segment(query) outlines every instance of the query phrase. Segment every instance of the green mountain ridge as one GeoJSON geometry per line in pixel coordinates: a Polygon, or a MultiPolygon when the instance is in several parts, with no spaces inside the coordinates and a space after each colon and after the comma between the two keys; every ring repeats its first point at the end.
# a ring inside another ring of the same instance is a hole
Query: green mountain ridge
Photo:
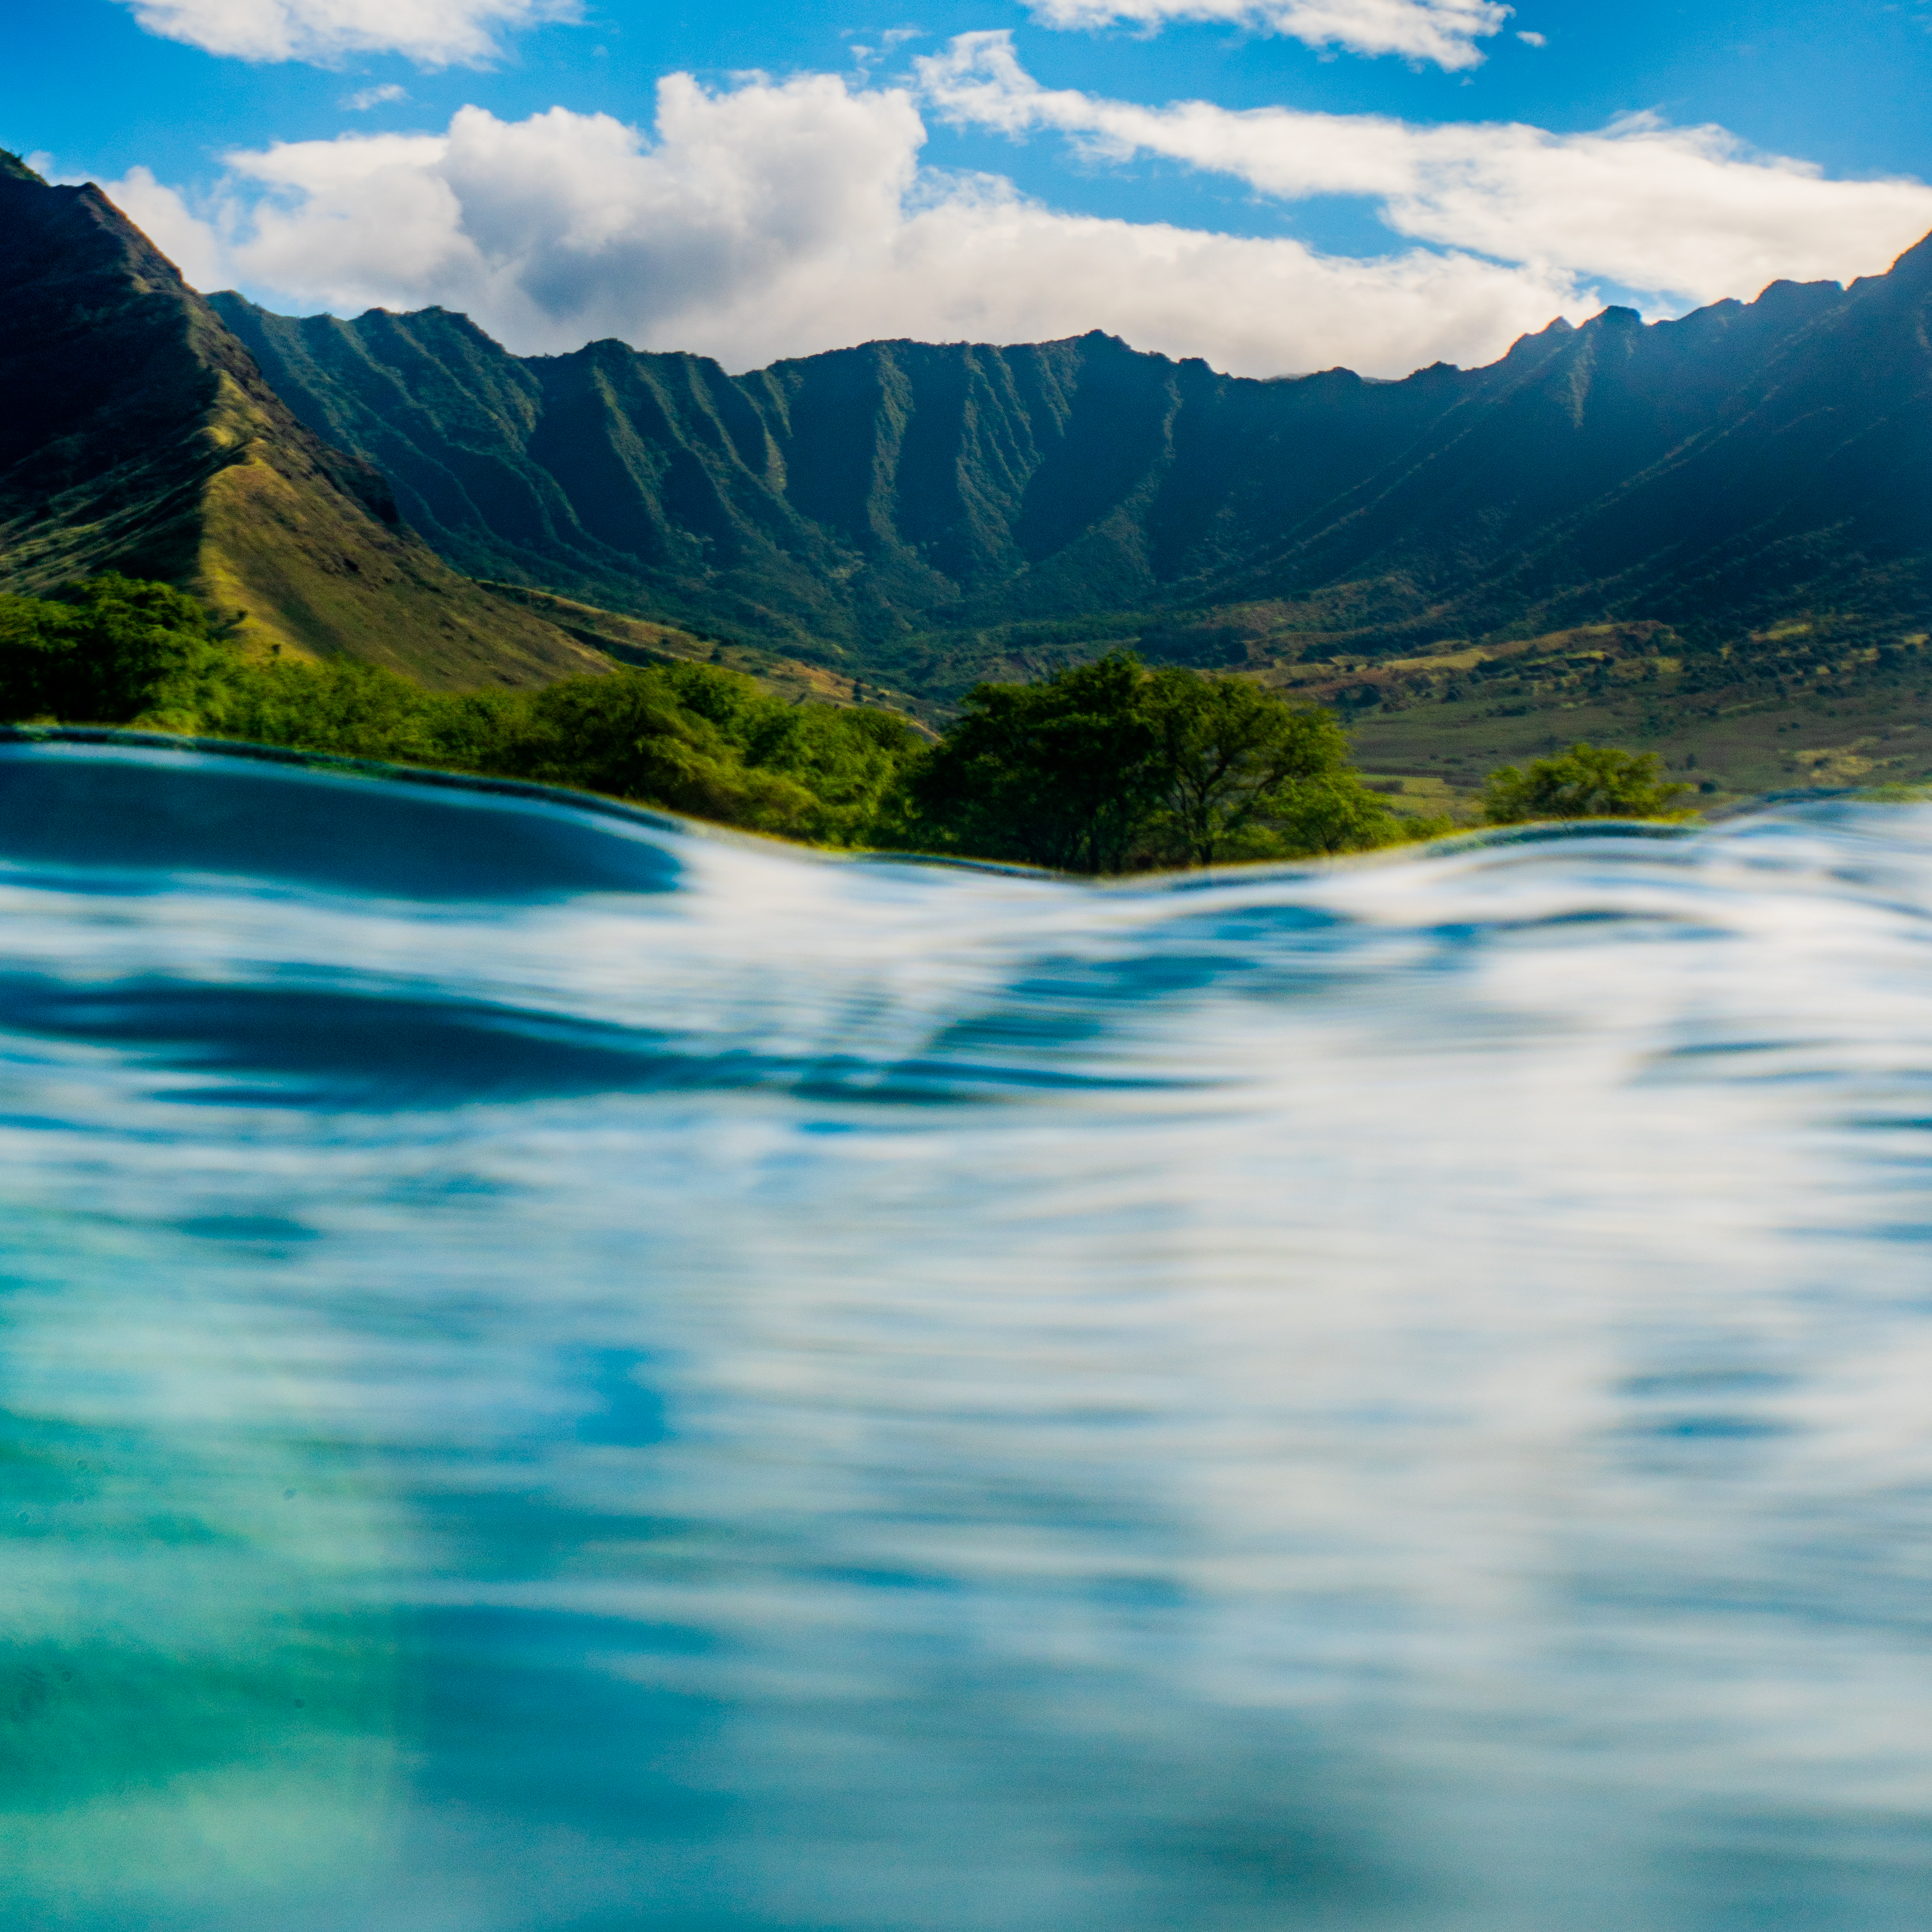
{"type": "Polygon", "coordinates": [[[289,320],[226,293],[211,302],[308,426],[382,469],[407,520],[455,567],[610,608],[734,633],[945,699],[986,672],[1059,661],[1132,635],[1150,656],[1231,664],[1351,652],[1380,658],[1610,622],[1666,623],[1696,650],[1732,645],[1764,626],[1822,610],[1874,639],[1922,626],[1932,597],[1932,239],[1853,285],[1774,284],[1752,304],[1727,302],[1657,325],[1612,308],[1577,329],[1559,321],[1478,370],[1437,365],[1397,382],[1367,382],[1346,370],[1258,382],[1136,351],[1104,334],[1016,348],[880,341],[732,376],[710,359],[596,342],[570,356],[518,358],[448,311],[289,320]]]}
{"type": "Polygon", "coordinates": [[[399,518],[388,482],[365,458],[326,442],[297,419],[212,309],[96,187],[52,187],[12,155],[0,158],[0,590],[34,594],[107,568],[180,585],[226,613],[245,612],[242,636],[262,653],[358,656],[404,671],[431,685],[536,684],[604,666],[606,661],[519,604],[493,596],[452,570],[399,518]]]}
{"type": "Polygon", "coordinates": [[[596,342],[568,356],[517,357],[448,311],[286,319],[229,292],[202,299],[96,188],[53,188],[14,158],[0,155],[0,589],[40,592],[102,568],[166,580],[232,614],[259,652],[364,658],[444,689],[544,683],[589,668],[692,658],[745,669],[786,698],[881,703],[938,725],[977,679],[1029,677],[1131,645],[1148,661],[1238,670],[1337,711],[1374,770],[1415,778],[1428,810],[1492,765],[1584,737],[1652,747],[1708,790],[1932,776],[1932,740],[1918,746],[1932,682],[1932,238],[1852,286],[1786,284],[1654,326],[1622,309],[1524,338],[1494,364],[1366,382],[1345,370],[1259,382],[1137,351],[1102,333],[1018,347],[879,341],[733,376],[709,358],[596,342]]]}

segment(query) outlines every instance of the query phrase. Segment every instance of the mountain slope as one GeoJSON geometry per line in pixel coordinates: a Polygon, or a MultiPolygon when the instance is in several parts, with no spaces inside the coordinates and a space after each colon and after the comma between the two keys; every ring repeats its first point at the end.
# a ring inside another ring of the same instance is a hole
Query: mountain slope
{"type": "MultiPolygon", "coordinates": [[[[939,694],[998,662],[1015,634],[1074,643],[1132,632],[1158,655],[1164,626],[1148,616],[1240,607],[1228,652],[1404,653],[1463,638],[1534,634],[1596,622],[1660,621],[1711,646],[1798,612],[1826,609],[1880,631],[1922,619],[1932,588],[1932,242],[1852,287],[1786,284],[1648,328],[1625,309],[1523,339],[1498,364],[1469,372],[1440,365],[1394,383],[1366,382],[1346,371],[1261,382],[1135,352],[1104,334],[1018,348],[878,342],[732,377],[707,359],[596,343],[569,356],[516,358],[447,311],[290,320],[225,294],[212,301],[306,422],[382,467],[409,520],[458,567],[628,610],[744,631],[833,662],[889,670],[939,694]]],[[[1214,647],[1169,616],[1174,654],[1214,647]]]]}
{"type": "Polygon", "coordinates": [[[1661,619],[1694,636],[1742,632],[1801,609],[1856,606],[1875,620],[1922,616],[1932,580],[1932,364],[1926,329],[1932,305],[1932,241],[1903,256],[1891,273],[1852,286],[1775,284],[1750,306],[1726,303],[1646,328],[1631,311],[1611,309],[1575,333],[1531,380],[1500,392],[1473,391],[1404,462],[1240,568],[1225,587],[1266,596],[1284,580],[1314,586],[1410,576],[1437,606],[1426,621],[1465,634],[1622,619],[1661,619]]]}
{"type": "Polygon", "coordinates": [[[1017,349],[887,342],[784,363],[736,380],[708,359],[599,342],[566,357],[514,358],[461,316],[441,311],[288,320],[224,293],[212,300],[306,422],[382,466],[407,518],[460,568],[565,591],[616,608],[653,611],[852,652],[862,663],[908,637],[951,623],[1087,614],[1145,604],[1185,565],[1194,467],[1226,461],[1227,448],[1187,447],[1211,416],[1220,443],[1244,454],[1283,435],[1321,439],[1342,397],[1356,404],[1342,475],[1350,482],[1399,452],[1448,402],[1428,384],[1370,386],[1343,373],[1299,385],[1232,384],[1202,364],[1138,355],[1104,334],[1017,349]]]}
{"type": "Polygon", "coordinates": [[[9,155],[0,164],[0,589],[34,593],[104,568],[170,580],[248,617],[242,633],[260,644],[320,656],[341,652],[389,664],[436,686],[541,682],[604,662],[538,616],[467,583],[400,522],[388,484],[366,460],[330,447],[290,412],[239,340],[97,188],[54,188],[9,155]]]}

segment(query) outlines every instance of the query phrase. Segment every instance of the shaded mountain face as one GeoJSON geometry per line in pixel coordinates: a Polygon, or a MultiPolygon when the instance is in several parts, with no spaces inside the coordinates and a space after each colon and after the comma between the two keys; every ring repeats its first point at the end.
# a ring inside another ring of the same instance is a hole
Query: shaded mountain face
{"type": "Polygon", "coordinates": [[[1096,638],[1135,631],[1159,655],[1160,615],[1234,606],[1281,651],[1402,653],[1460,638],[1534,634],[1595,622],[1660,621],[1707,646],[1798,611],[1825,609],[1870,627],[1922,622],[1932,589],[1932,242],[1853,286],[1784,284],[1653,326],[1617,308],[1574,330],[1560,321],[1476,371],[1438,365],[1397,383],[1366,382],[1345,370],[1263,382],[1134,351],[1105,334],[1016,348],[878,342],[732,377],[709,359],[597,342],[571,356],[519,358],[450,312],[287,320],[226,294],[212,302],[306,424],[384,471],[405,518],[457,567],[628,610],[746,632],[853,666],[890,665],[938,689],[974,675],[1002,627],[1096,638]]]}
{"type": "Polygon", "coordinates": [[[367,459],[328,446],[273,393],[248,350],[98,188],[53,188],[11,155],[0,158],[0,590],[34,594],[108,568],[176,583],[224,609],[248,612],[244,638],[317,655],[340,652],[388,664],[434,684],[532,683],[603,665],[603,661],[530,612],[494,597],[458,575],[401,522],[389,484],[367,459]]]}

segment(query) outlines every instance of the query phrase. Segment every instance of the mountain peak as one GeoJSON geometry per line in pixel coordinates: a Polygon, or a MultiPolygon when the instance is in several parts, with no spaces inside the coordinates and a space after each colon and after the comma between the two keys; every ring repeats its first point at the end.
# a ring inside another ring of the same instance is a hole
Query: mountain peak
{"type": "Polygon", "coordinates": [[[18,155],[9,151],[0,149],[0,179],[11,180],[46,187],[50,184],[18,155]]]}
{"type": "Polygon", "coordinates": [[[1539,332],[1527,333],[1516,338],[1501,361],[1504,363],[1522,364],[1537,361],[1550,353],[1565,338],[1576,332],[1568,320],[1559,314],[1539,332]]]}
{"type": "Polygon", "coordinates": [[[1932,233],[1929,233],[1897,258],[1888,272],[1892,276],[1910,280],[1932,280],[1932,233]]]}

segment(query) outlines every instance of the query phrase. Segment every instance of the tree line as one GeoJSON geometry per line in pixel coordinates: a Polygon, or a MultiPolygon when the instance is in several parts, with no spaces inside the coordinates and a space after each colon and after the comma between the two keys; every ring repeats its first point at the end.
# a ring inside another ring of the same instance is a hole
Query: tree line
{"type": "MultiPolygon", "coordinates": [[[[920,850],[1098,874],[1335,854],[1388,845],[1451,830],[1449,822],[1400,815],[1354,771],[1342,730],[1328,712],[1294,704],[1244,679],[1144,665],[1122,651],[1031,683],[980,684],[938,743],[884,710],[786,702],[736,671],[692,662],[578,676],[534,691],[430,692],[391,670],[352,661],[251,660],[202,604],[170,586],[108,574],[43,598],[0,597],[0,716],[12,721],[124,725],[518,778],[579,789],[826,846],[920,850]]],[[[1654,758],[1578,746],[1561,759],[1494,775],[1485,800],[1493,823],[1544,817],[1669,815],[1675,790],[1659,784],[1654,758]]]]}

